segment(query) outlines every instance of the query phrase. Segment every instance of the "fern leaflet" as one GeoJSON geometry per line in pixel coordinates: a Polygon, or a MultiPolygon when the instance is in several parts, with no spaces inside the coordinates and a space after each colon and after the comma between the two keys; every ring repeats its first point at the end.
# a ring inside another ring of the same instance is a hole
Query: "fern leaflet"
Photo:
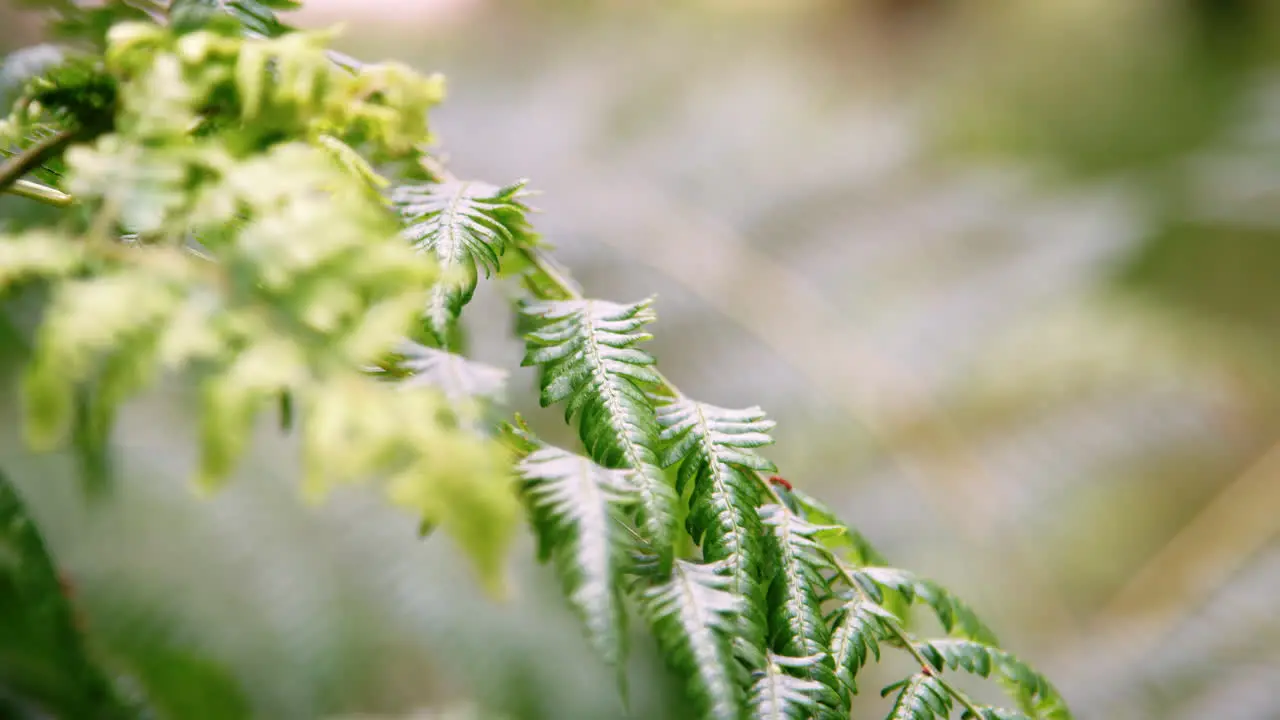
{"type": "Polygon", "coordinates": [[[750,717],[754,720],[801,720],[811,717],[812,705],[825,689],[821,683],[788,674],[784,668],[801,668],[813,662],[821,662],[821,656],[812,656],[805,658],[791,658],[768,653],[765,669],[757,672],[751,688],[749,703],[750,717]]]}
{"type": "Polygon", "coordinates": [[[927,645],[952,669],[961,669],[985,678],[995,671],[1000,682],[1017,702],[1022,711],[1039,720],[1070,720],[1071,715],[1062,697],[1047,679],[1011,653],[970,640],[958,639],[931,640],[927,645]]]}
{"type": "Polygon", "coordinates": [[[823,572],[832,569],[823,549],[813,536],[821,530],[779,505],[771,504],[760,508],[760,516],[770,535],[770,552],[774,573],[768,592],[770,646],[777,653],[792,657],[819,657],[817,661],[790,668],[793,673],[820,684],[825,690],[814,710],[817,717],[848,715],[848,694],[836,677],[833,661],[829,653],[831,634],[822,611],[822,604],[832,593],[823,572]]]}
{"type": "Polygon", "coordinates": [[[828,618],[832,626],[831,651],[838,678],[853,692],[857,692],[855,676],[873,655],[878,661],[880,657],[880,641],[889,636],[884,623],[897,621],[893,614],[855,589],[846,592],[846,601],[828,618]]]}
{"type": "Polygon", "coordinates": [[[701,717],[711,720],[740,720],[743,705],[741,667],[732,656],[730,636],[735,631],[733,617],[742,612],[743,599],[725,589],[731,581],[717,564],[699,564],[676,559],[668,581],[642,589],[641,594],[642,608],[653,629],[668,665],[685,679],[686,692],[701,717]]]}
{"type": "Polygon", "coordinates": [[[952,697],[938,679],[929,674],[921,673],[901,682],[888,686],[882,691],[882,695],[887,695],[895,690],[900,690],[888,720],[924,720],[945,719],[949,716],[953,706],[952,697]]]}
{"type": "Polygon", "coordinates": [[[427,329],[442,345],[448,342],[449,332],[464,306],[473,296],[481,269],[487,278],[498,270],[499,259],[510,244],[525,232],[524,214],[527,209],[519,200],[526,195],[523,181],[500,188],[483,182],[449,180],[445,182],[396,187],[390,196],[407,226],[403,233],[416,249],[433,255],[446,275],[433,286],[425,313],[427,329]]]}
{"type": "Polygon", "coordinates": [[[624,616],[621,599],[621,570],[628,542],[620,519],[636,498],[636,490],[630,472],[602,468],[586,458],[555,447],[542,447],[526,457],[518,466],[540,548],[541,559],[554,561],[568,599],[584,622],[591,642],[610,665],[619,666],[623,651],[624,616]]]}
{"type": "Polygon", "coordinates": [[[638,330],[656,318],[648,300],[626,305],[597,300],[571,300],[526,304],[522,311],[528,320],[544,322],[540,328],[526,336],[528,349],[522,365],[542,365],[540,402],[544,407],[565,400],[567,422],[577,418],[579,434],[590,457],[604,467],[636,469],[642,498],[638,509],[638,527],[658,557],[660,573],[668,570],[673,550],[676,495],[659,467],[656,452],[659,432],[654,410],[642,386],[657,383],[660,378],[652,367],[655,359],[634,345],[652,336],[638,330]]]}
{"type": "Polygon", "coordinates": [[[866,567],[851,572],[853,579],[877,602],[883,602],[881,588],[888,588],[902,594],[907,600],[920,599],[932,609],[945,630],[950,634],[991,646],[997,646],[998,642],[992,630],[983,623],[966,603],[935,582],[920,578],[905,570],[883,567],[866,567]]]}
{"type": "Polygon", "coordinates": [[[759,408],[729,410],[681,397],[657,409],[657,420],[662,429],[660,439],[665,445],[662,461],[664,468],[681,462],[675,492],[682,494],[687,483],[693,483],[687,527],[708,561],[723,561],[731,578],[729,590],[747,599],[740,638],[758,653],[762,651],[767,628],[764,593],[760,581],[764,531],[756,509],[763,501],[763,493],[752,471],[774,471],[773,464],[751,450],[773,442],[768,433],[774,426],[759,408]]]}

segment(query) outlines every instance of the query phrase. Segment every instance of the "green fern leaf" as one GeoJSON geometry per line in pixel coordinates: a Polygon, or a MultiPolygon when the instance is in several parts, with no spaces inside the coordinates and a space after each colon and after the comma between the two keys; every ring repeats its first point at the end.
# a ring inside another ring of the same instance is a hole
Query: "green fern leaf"
{"type": "Polygon", "coordinates": [[[668,581],[641,589],[640,593],[642,610],[652,627],[668,666],[686,680],[686,691],[699,716],[708,720],[740,720],[743,707],[742,689],[746,681],[741,666],[733,657],[730,639],[736,628],[733,618],[743,611],[743,599],[726,589],[731,581],[717,563],[699,564],[675,559],[668,581]]]}
{"type": "Polygon", "coordinates": [[[663,429],[663,440],[668,443],[663,458],[664,467],[692,458],[694,463],[681,469],[686,481],[704,472],[713,472],[716,465],[741,467],[769,473],[776,469],[774,464],[751,450],[773,443],[768,433],[776,426],[759,407],[737,410],[727,409],[681,397],[658,409],[658,420],[663,429]]]}
{"type": "Polygon", "coordinates": [[[622,568],[628,546],[622,518],[638,496],[631,472],[603,468],[584,457],[553,447],[542,447],[526,457],[518,466],[543,560],[553,559],[569,601],[584,622],[590,640],[608,663],[620,668],[623,652],[624,616],[620,591],[622,568]]]}
{"type": "Polygon", "coordinates": [[[959,639],[932,640],[927,644],[951,669],[961,669],[985,678],[995,671],[998,679],[1024,712],[1039,720],[1068,720],[1072,717],[1063,698],[1046,678],[1017,657],[1000,649],[969,640],[959,639]]]}
{"type": "Polygon", "coordinates": [[[527,320],[543,322],[539,328],[526,336],[528,349],[522,365],[542,365],[540,402],[544,407],[563,400],[566,404],[565,417],[571,423],[576,416],[579,433],[589,456],[604,467],[636,469],[641,495],[637,525],[658,556],[659,573],[669,570],[674,539],[673,520],[676,516],[676,494],[659,467],[656,452],[659,432],[654,409],[642,386],[658,383],[660,378],[651,367],[655,359],[634,345],[651,337],[639,329],[655,319],[650,300],[626,305],[597,300],[573,300],[526,304],[521,311],[527,320]]]}
{"type": "Polygon", "coordinates": [[[815,535],[823,529],[806,521],[780,505],[772,504],[760,508],[760,516],[769,533],[773,576],[768,592],[770,646],[777,653],[791,657],[820,657],[818,661],[789,669],[796,674],[825,687],[820,706],[814,708],[817,717],[840,716],[838,709],[843,707],[847,717],[848,692],[836,677],[834,662],[829,652],[831,634],[822,610],[822,604],[831,594],[830,586],[823,573],[831,569],[830,561],[815,535]]]}
{"type": "Polygon", "coordinates": [[[887,695],[895,690],[900,690],[888,720],[925,720],[944,719],[949,717],[953,704],[951,696],[935,677],[921,673],[913,676],[907,680],[887,687],[882,692],[882,696],[887,695]]]}
{"type": "Polygon", "coordinates": [[[681,397],[657,409],[657,420],[662,429],[660,439],[666,445],[661,462],[665,468],[680,462],[676,492],[682,495],[688,482],[693,483],[687,527],[708,561],[724,561],[732,580],[728,589],[748,600],[739,637],[759,653],[763,648],[767,625],[764,609],[764,593],[760,583],[764,532],[756,509],[763,501],[763,493],[753,471],[774,471],[773,464],[751,450],[773,442],[768,433],[774,426],[759,408],[729,410],[681,397]]]}
{"type": "Polygon", "coordinates": [[[829,622],[833,628],[831,642],[831,654],[837,670],[837,677],[853,692],[857,692],[855,676],[873,655],[878,662],[880,655],[880,642],[889,636],[884,623],[897,621],[894,615],[888,610],[867,598],[865,594],[855,589],[846,591],[844,603],[831,614],[829,622]]]}
{"type": "Polygon", "coordinates": [[[498,271],[500,258],[508,246],[525,233],[524,213],[528,210],[519,200],[526,195],[523,181],[502,187],[471,181],[450,181],[446,182],[397,187],[390,194],[407,226],[404,233],[415,248],[433,255],[446,275],[433,287],[425,314],[428,329],[441,344],[447,344],[450,328],[474,293],[480,270],[488,277],[498,271]]]}
{"type": "Polygon", "coordinates": [[[900,593],[909,601],[920,599],[932,609],[945,630],[951,635],[991,646],[997,646],[998,642],[992,630],[985,625],[968,605],[938,584],[901,569],[882,567],[866,567],[851,572],[853,579],[877,602],[883,602],[880,588],[887,588],[900,593]]]}
{"type": "Polygon", "coordinates": [[[789,674],[784,668],[802,669],[809,664],[821,662],[822,656],[818,655],[802,658],[791,658],[768,653],[766,668],[755,673],[750,693],[749,708],[751,720],[801,720],[813,717],[812,713],[818,697],[824,690],[824,686],[819,683],[789,674]]]}

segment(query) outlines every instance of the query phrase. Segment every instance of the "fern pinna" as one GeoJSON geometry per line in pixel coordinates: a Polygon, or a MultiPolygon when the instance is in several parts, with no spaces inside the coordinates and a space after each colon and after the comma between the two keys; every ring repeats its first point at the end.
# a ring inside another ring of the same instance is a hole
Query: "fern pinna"
{"type": "Polygon", "coordinates": [[[0,191],[79,211],[61,225],[0,236],[0,291],[46,282],[52,298],[35,338],[24,382],[32,443],[49,446],[83,424],[75,399],[90,396],[98,448],[115,407],[162,369],[192,371],[202,385],[202,477],[211,488],[232,472],[257,412],[277,397],[298,419],[311,492],[357,477],[386,476],[389,496],[458,539],[495,589],[520,503],[594,649],[624,677],[631,613],[647,625],[698,716],[717,720],[851,717],[861,669],[888,650],[904,651],[916,665],[910,676],[884,689],[894,696],[891,718],[1070,718],[1066,704],[1047,680],[1003,649],[973,610],[939,585],[897,569],[818,500],[768,475],[777,469],[758,451],[772,442],[773,423],[760,408],[728,409],[690,398],[663,376],[644,345],[656,316],[652,299],[623,303],[584,296],[529,227],[524,182],[502,186],[454,178],[428,150],[427,112],[443,95],[440,80],[392,63],[364,64],[328,50],[329,33],[294,31],[273,13],[296,6],[294,0],[174,0],[140,9],[128,2],[50,4],[63,13],[56,30],[95,50],[31,64],[16,110],[0,127],[10,157],[0,168],[0,191]],[[517,277],[526,366],[537,367],[542,406],[559,405],[583,445],[581,453],[542,444],[520,420],[497,429],[494,416],[507,373],[464,357],[460,320],[482,277],[517,277]],[[979,705],[950,680],[956,671],[994,678],[1007,689],[1019,712],[979,705]],[[907,629],[910,610],[917,602],[934,613],[949,638],[918,639],[907,629]]]}

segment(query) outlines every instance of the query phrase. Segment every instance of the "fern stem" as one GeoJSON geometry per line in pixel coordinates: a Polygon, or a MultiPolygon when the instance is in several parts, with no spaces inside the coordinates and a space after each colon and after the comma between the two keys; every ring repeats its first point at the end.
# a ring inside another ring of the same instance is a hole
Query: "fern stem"
{"type": "MultiPolygon", "coordinates": [[[[575,282],[543,252],[537,248],[522,245],[519,249],[521,253],[529,263],[533,265],[545,278],[553,283],[563,296],[555,299],[580,300],[585,299],[575,282]]],[[[664,379],[665,386],[669,384],[664,379]]]]}
{"type": "Polygon", "coordinates": [[[79,127],[61,130],[37,142],[28,148],[10,157],[0,168],[0,192],[9,192],[23,176],[38,167],[44,162],[63,150],[83,133],[79,127]]]}

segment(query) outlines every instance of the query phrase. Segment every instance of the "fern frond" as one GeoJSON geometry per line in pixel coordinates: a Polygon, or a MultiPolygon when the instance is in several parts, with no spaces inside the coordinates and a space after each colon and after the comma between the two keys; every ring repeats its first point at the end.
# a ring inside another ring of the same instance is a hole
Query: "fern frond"
{"type": "Polygon", "coordinates": [[[624,616],[621,593],[621,572],[628,546],[623,519],[637,499],[637,490],[630,471],[604,469],[587,458],[553,447],[543,447],[528,455],[519,465],[523,492],[528,502],[533,526],[539,540],[540,557],[554,561],[566,595],[586,626],[591,643],[612,666],[620,667],[624,649],[624,616]]]}
{"type": "Polygon", "coordinates": [[[743,611],[743,598],[727,590],[730,580],[718,564],[699,564],[675,559],[668,581],[644,588],[640,592],[642,610],[651,625],[668,666],[684,678],[686,691],[699,717],[709,720],[740,720],[743,707],[742,689],[745,685],[744,672],[731,651],[731,637],[735,630],[734,618],[743,611]]]}
{"type": "Polygon", "coordinates": [[[680,397],[658,408],[657,417],[664,449],[661,463],[665,468],[680,462],[676,492],[682,495],[688,482],[693,483],[687,527],[694,540],[701,546],[704,560],[724,562],[732,579],[729,589],[747,600],[740,639],[762,652],[767,628],[763,588],[760,583],[764,532],[757,510],[764,497],[759,482],[751,475],[755,471],[774,471],[773,464],[751,450],[773,442],[768,433],[774,426],[759,408],[730,410],[680,397]]]}
{"type": "Polygon", "coordinates": [[[1072,717],[1063,698],[1046,678],[1011,653],[970,640],[958,639],[943,639],[928,642],[927,646],[943,660],[948,667],[965,671],[986,678],[995,670],[998,679],[1023,711],[1038,720],[1068,720],[1072,717]]]}
{"type": "Polygon", "coordinates": [[[951,696],[938,679],[928,674],[920,673],[906,680],[887,687],[882,691],[882,696],[887,695],[895,690],[899,692],[888,720],[934,720],[935,718],[943,720],[949,716],[953,706],[953,701],[951,696]]]}
{"type": "Polygon", "coordinates": [[[770,534],[769,551],[773,574],[768,593],[770,647],[779,654],[791,657],[819,657],[818,661],[789,669],[799,676],[820,684],[825,690],[815,711],[817,717],[838,716],[841,707],[847,716],[848,692],[836,677],[834,663],[830,653],[831,634],[822,610],[822,604],[832,593],[824,573],[832,569],[829,559],[815,536],[821,529],[796,515],[783,506],[771,504],[760,508],[761,519],[770,534]]]}
{"type": "Polygon", "coordinates": [[[846,590],[844,602],[828,617],[832,628],[831,653],[838,677],[852,692],[857,692],[856,675],[873,655],[878,661],[880,657],[880,642],[890,636],[884,623],[897,621],[893,613],[871,600],[861,590],[846,590]]]}
{"type": "Polygon", "coordinates": [[[390,196],[407,226],[403,233],[416,249],[433,255],[446,275],[433,287],[425,314],[429,330],[442,345],[447,342],[450,328],[474,293],[480,270],[488,277],[498,271],[499,260],[509,245],[526,232],[525,219],[526,208],[520,200],[527,195],[522,181],[503,187],[472,181],[447,181],[439,183],[396,187],[390,196]]]}
{"type": "Polygon", "coordinates": [[[822,684],[787,673],[784,668],[802,668],[809,664],[821,661],[821,656],[817,655],[804,658],[793,658],[776,655],[770,652],[764,669],[756,672],[751,688],[749,700],[749,717],[753,720],[803,720],[813,717],[812,710],[825,688],[822,684]]]}
{"type": "Polygon", "coordinates": [[[909,602],[918,599],[930,607],[946,631],[951,635],[991,646],[999,645],[994,632],[981,621],[971,607],[940,585],[901,569],[884,567],[864,567],[850,572],[853,579],[877,602],[884,602],[880,588],[887,588],[902,594],[909,602]]]}
{"type": "Polygon", "coordinates": [[[542,324],[526,337],[527,353],[521,365],[541,365],[541,405],[566,402],[565,420],[577,420],[579,434],[590,457],[605,467],[636,469],[641,496],[636,524],[657,555],[661,573],[669,569],[674,539],[673,521],[676,516],[676,494],[658,466],[657,448],[659,432],[654,410],[642,386],[659,383],[652,356],[634,346],[652,336],[639,330],[655,319],[650,300],[625,305],[599,300],[570,300],[526,304],[522,309],[525,319],[542,324]]]}

